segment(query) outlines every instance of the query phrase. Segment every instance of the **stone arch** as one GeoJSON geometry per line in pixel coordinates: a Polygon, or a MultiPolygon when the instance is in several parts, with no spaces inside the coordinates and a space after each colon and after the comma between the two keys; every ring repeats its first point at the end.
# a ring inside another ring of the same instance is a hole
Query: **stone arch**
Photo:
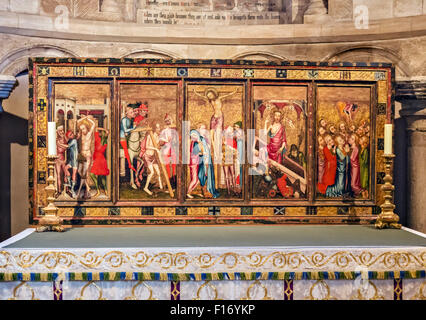
{"type": "Polygon", "coordinates": [[[286,60],[286,57],[273,53],[265,51],[252,51],[248,52],[244,52],[239,54],[232,57],[230,58],[233,60],[245,59],[250,60],[264,60],[276,62],[286,60]]]}
{"type": "Polygon", "coordinates": [[[123,58],[144,58],[163,59],[180,59],[182,58],[174,53],[162,50],[154,49],[141,49],[143,50],[138,50],[127,53],[124,55],[120,57],[123,58]]]}
{"type": "Polygon", "coordinates": [[[38,45],[34,45],[30,47],[21,48],[17,50],[11,52],[4,56],[0,61],[0,74],[4,74],[16,76],[18,74],[28,69],[28,58],[33,57],[41,56],[46,57],[78,57],[78,55],[70,50],[62,48],[57,46],[42,44],[38,45]]]}
{"type": "Polygon", "coordinates": [[[381,47],[369,46],[357,46],[338,50],[338,51],[328,55],[321,61],[335,62],[339,61],[356,62],[389,62],[395,64],[396,76],[403,77],[409,77],[411,73],[409,66],[403,62],[402,57],[396,52],[390,49],[381,47]]]}

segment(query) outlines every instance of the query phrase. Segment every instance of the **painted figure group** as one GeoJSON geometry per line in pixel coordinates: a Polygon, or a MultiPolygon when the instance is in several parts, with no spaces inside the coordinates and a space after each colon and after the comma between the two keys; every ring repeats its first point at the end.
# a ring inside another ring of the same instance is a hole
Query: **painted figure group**
{"type": "Polygon", "coordinates": [[[212,157],[212,152],[211,135],[209,131],[202,124],[197,130],[193,128],[190,132],[190,137],[189,170],[190,180],[187,192],[187,197],[191,199],[194,198],[194,190],[200,184],[202,193],[195,193],[195,195],[205,198],[216,198],[220,196],[217,185],[218,178],[215,174],[214,166],[217,165],[222,170],[228,196],[233,195],[238,196],[241,192],[243,154],[244,139],[241,120],[232,125],[227,127],[222,137],[221,150],[221,161],[215,162],[212,157]]]}
{"type": "Polygon", "coordinates": [[[103,192],[106,196],[107,192],[107,177],[110,173],[105,156],[109,131],[103,128],[97,127],[95,120],[91,115],[82,117],[73,123],[75,127],[65,132],[64,125],[59,125],[56,130],[57,148],[57,158],[55,164],[57,191],[58,195],[67,195],[74,199],[87,199],[99,196],[103,192]],[[92,196],[90,178],[96,189],[96,194],[92,196]]]}
{"type": "MultiPolygon", "coordinates": [[[[292,144],[289,147],[286,132],[286,125],[295,128],[293,121],[285,116],[289,111],[296,111],[299,115],[298,119],[301,119],[298,111],[304,111],[294,104],[280,103],[274,103],[267,108],[272,108],[270,114],[270,119],[266,119],[264,125],[263,129],[266,134],[266,142],[259,138],[254,153],[257,160],[253,163],[261,163],[265,167],[258,173],[263,173],[263,181],[260,182],[258,190],[262,196],[274,197],[278,194],[285,198],[295,198],[304,197],[304,189],[301,185],[301,180],[303,180],[306,168],[306,161],[304,153],[300,149],[300,145],[292,144]]],[[[301,130],[298,135],[303,135],[301,130]]]]}
{"type": "Polygon", "coordinates": [[[302,167],[306,167],[306,162],[304,154],[300,151],[298,146],[296,144],[292,144],[289,149],[286,134],[285,127],[283,123],[286,119],[290,126],[294,127],[294,123],[289,120],[284,118],[283,110],[276,109],[273,114],[273,119],[271,124],[267,119],[265,122],[265,129],[267,134],[268,142],[267,147],[268,155],[268,159],[272,160],[280,164],[283,164],[285,155],[292,160],[302,167]]]}
{"type": "Polygon", "coordinates": [[[357,197],[368,198],[369,188],[369,154],[370,126],[368,121],[363,121],[357,125],[352,121],[348,126],[346,122],[342,122],[337,126],[333,123],[329,123],[324,119],[320,119],[318,126],[318,134],[317,138],[318,148],[318,180],[317,189],[319,193],[327,197],[357,197]]]}
{"type": "Polygon", "coordinates": [[[225,127],[225,122],[223,108],[223,100],[237,93],[237,90],[226,94],[220,95],[216,89],[211,87],[206,89],[203,95],[194,90],[193,91],[195,95],[204,100],[206,104],[212,108],[213,112],[208,130],[206,124],[200,124],[199,127],[190,131],[189,152],[189,182],[187,192],[187,197],[191,199],[196,195],[203,198],[217,198],[221,196],[219,190],[222,180],[226,186],[226,192],[228,196],[240,196],[242,187],[242,165],[244,161],[244,133],[242,127],[242,121],[238,121],[233,124],[225,127]],[[201,194],[193,192],[197,186],[201,186],[201,194]]]}
{"type": "Polygon", "coordinates": [[[139,102],[135,104],[129,104],[125,109],[125,113],[120,122],[120,144],[124,154],[123,160],[127,161],[130,174],[130,187],[136,190],[140,188],[150,196],[153,194],[150,185],[155,174],[156,175],[158,188],[171,195],[176,187],[176,166],[178,158],[179,138],[176,128],[172,124],[172,118],[169,114],[165,114],[163,120],[163,124],[157,123],[152,123],[153,129],[148,122],[148,102],[142,103],[139,102]],[[142,181],[145,174],[146,178],[145,183],[142,187],[142,181]]]}

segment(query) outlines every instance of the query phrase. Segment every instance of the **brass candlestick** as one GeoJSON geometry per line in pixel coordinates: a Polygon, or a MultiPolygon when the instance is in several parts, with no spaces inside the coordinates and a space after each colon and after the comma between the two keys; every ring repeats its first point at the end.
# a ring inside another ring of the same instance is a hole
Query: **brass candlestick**
{"type": "Polygon", "coordinates": [[[385,160],[385,175],[384,179],[385,183],[381,188],[385,194],[384,199],[385,197],[384,203],[380,206],[382,210],[381,214],[378,217],[375,224],[375,227],[380,229],[387,228],[401,229],[401,224],[398,224],[399,219],[398,215],[394,213],[395,206],[393,203],[393,196],[394,186],[392,183],[393,179],[391,175],[391,168],[393,160],[395,156],[394,154],[384,154],[383,156],[385,160]]]}
{"type": "Polygon", "coordinates": [[[48,162],[47,160],[48,168],[48,174],[46,190],[47,198],[48,205],[43,208],[45,214],[39,221],[39,227],[35,230],[38,232],[52,231],[63,232],[64,228],[62,225],[63,220],[57,216],[58,210],[54,203],[56,190],[55,186],[54,169],[55,160],[57,159],[57,155],[48,155],[48,162]]]}

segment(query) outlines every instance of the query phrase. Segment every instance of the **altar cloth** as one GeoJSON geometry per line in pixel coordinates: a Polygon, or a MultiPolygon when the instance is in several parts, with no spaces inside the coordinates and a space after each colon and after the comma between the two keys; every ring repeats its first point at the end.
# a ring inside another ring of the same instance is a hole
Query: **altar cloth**
{"type": "Polygon", "coordinates": [[[27,234],[25,238],[10,244],[6,248],[118,248],[191,247],[299,247],[303,248],[310,247],[396,247],[413,246],[426,247],[426,239],[406,230],[397,230],[393,229],[379,230],[372,226],[346,225],[274,225],[266,226],[262,225],[246,226],[155,226],[133,227],[98,227],[72,228],[63,233],[51,232],[27,234]]]}
{"type": "MultiPolygon", "coordinates": [[[[0,245],[0,298],[15,296],[19,288],[32,285],[41,286],[42,281],[56,291],[59,285],[62,290],[74,288],[66,294],[71,299],[85,296],[85,290],[90,287],[96,297],[106,294],[111,286],[116,287],[114,293],[108,293],[113,300],[125,297],[117,293],[117,288],[133,292],[137,288],[151,292],[149,296],[166,292],[182,293],[182,288],[195,289],[193,298],[200,297],[200,290],[210,290],[210,296],[227,295],[226,290],[254,298],[253,288],[274,292],[277,297],[286,290],[290,290],[296,295],[290,297],[315,297],[315,291],[321,287],[333,291],[336,298],[359,298],[360,281],[367,281],[367,287],[377,293],[371,297],[402,297],[405,282],[406,296],[424,298],[426,271],[426,235],[408,230],[378,230],[371,226],[304,226],[274,225],[240,226],[165,226],[72,228],[63,233],[50,232],[40,233],[27,231],[0,245]],[[305,282],[304,292],[295,292],[293,286],[299,287],[305,282]],[[380,287],[389,294],[377,295],[380,287]]],[[[129,293],[126,297],[135,296],[129,293]]],[[[183,295],[192,296],[187,292],[183,295]]]]}

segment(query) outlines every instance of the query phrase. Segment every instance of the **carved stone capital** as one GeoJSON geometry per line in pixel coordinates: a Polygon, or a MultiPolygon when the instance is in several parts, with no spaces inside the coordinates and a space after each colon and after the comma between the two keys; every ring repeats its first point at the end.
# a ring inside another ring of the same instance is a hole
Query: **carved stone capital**
{"type": "Polygon", "coordinates": [[[424,160],[426,157],[426,80],[413,80],[409,81],[398,81],[396,87],[396,100],[401,102],[400,116],[406,120],[407,140],[407,185],[408,189],[407,196],[407,210],[408,208],[407,221],[409,227],[422,232],[426,232],[426,217],[424,214],[424,194],[422,191],[426,182],[424,173],[426,170],[426,163],[424,160]]]}
{"type": "Polygon", "coordinates": [[[2,103],[3,99],[7,99],[8,98],[16,83],[16,79],[14,76],[6,75],[1,75],[0,73],[0,113],[4,112],[3,111],[2,103]]]}
{"type": "Polygon", "coordinates": [[[426,100],[426,79],[422,80],[410,80],[398,81],[396,84],[396,100],[401,102],[405,100],[426,100]]]}
{"type": "Polygon", "coordinates": [[[415,131],[426,132],[426,80],[411,80],[407,81],[398,81],[396,85],[396,100],[401,102],[402,108],[400,111],[400,115],[406,120],[407,126],[407,131],[415,131]]]}
{"type": "Polygon", "coordinates": [[[321,0],[311,0],[308,8],[305,13],[305,15],[322,15],[327,14],[327,9],[325,6],[323,1],[321,0]]]}
{"type": "Polygon", "coordinates": [[[309,24],[325,22],[327,22],[330,18],[327,14],[327,9],[324,4],[325,3],[321,0],[311,0],[309,5],[307,9],[304,14],[304,23],[309,24]]]}

